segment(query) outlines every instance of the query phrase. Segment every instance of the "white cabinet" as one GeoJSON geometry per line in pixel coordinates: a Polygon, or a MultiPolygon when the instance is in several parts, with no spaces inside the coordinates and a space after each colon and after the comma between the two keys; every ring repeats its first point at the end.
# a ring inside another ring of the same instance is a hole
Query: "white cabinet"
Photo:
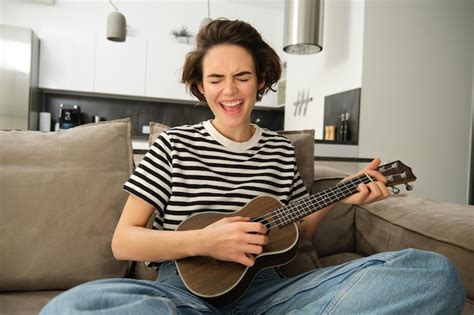
{"type": "Polygon", "coordinates": [[[104,36],[97,39],[95,65],[95,76],[94,92],[126,95],[145,96],[146,51],[146,41],[142,39],[131,38],[127,38],[126,42],[114,42],[106,40],[104,36]]]}
{"type": "Polygon", "coordinates": [[[39,31],[40,43],[40,58],[39,81],[39,87],[50,89],[84,91],[93,91],[94,73],[95,43],[95,34],[91,33],[74,30],[44,28],[39,31]]]}
{"type": "Polygon", "coordinates": [[[188,100],[198,100],[192,96],[185,90],[185,85],[180,82],[186,54],[193,49],[193,45],[179,43],[171,38],[169,39],[153,40],[149,40],[147,46],[146,86],[145,92],[146,96],[161,98],[188,100]]]}

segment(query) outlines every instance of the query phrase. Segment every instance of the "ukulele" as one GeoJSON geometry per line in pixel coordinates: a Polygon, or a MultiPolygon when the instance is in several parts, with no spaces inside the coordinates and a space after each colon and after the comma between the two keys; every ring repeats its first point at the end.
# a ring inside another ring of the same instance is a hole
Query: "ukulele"
{"type": "MultiPolygon", "coordinates": [[[[177,269],[182,280],[189,291],[218,307],[226,306],[234,302],[247,290],[256,274],[263,269],[288,263],[295,257],[297,252],[298,230],[296,223],[308,215],[324,208],[356,193],[358,185],[362,183],[367,184],[374,180],[368,175],[363,174],[340,183],[315,194],[300,199],[285,206],[280,203],[277,199],[267,196],[256,197],[235,213],[227,214],[212,212],[206,212],[193,215],[188,218],[178,226],[177,231],[201,229],[217,221],[230,216],[237,216],[250,217],[252,222],[260,222],[267,227],[268,244],[264,245],[262,253],[256,256],[255,263],[251,268],[238,263],[218,260],[211,257],[197,256],[180,259],[176,261],[177,269]]],[[[386,186],[391,186],[394,193],[401,191],[394,185],[406,184],[406,190],[412,190],[413,186],[407,183],[417,180],[410,168],[398,161],[379,166],[378,170],[387,180],[386,186]]]]}

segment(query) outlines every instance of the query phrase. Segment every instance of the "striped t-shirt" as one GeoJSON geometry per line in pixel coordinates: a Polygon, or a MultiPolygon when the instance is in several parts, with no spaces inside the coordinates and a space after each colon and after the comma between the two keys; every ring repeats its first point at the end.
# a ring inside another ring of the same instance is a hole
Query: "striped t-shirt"
{"type": "Polygon", "coordinates": [[[175,230],[180,223],[192,214],[207,211],[214,211],[228,213],[237,211],[257,196],[273,196],[285,205],[308,194],[297,170],[294,149],[290,141],[277,133],[254,125],[255,133],[247,142],[235,142],[223,136],[215,129],[209,120],[195,125],[175,127],[162,132],[158,137],[124,186],[125,190],[147,202],[155,207],[155,218],[153,227],[156,229],[175,230]]]}

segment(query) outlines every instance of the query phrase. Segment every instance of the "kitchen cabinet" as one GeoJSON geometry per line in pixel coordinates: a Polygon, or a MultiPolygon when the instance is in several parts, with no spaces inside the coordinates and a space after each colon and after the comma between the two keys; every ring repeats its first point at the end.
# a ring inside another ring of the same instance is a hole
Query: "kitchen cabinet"
{"type": "Polygon", "coordinates": [[[145,91],[145,95],[150,97],[176,99],[183,100],[192,100],[196,101],[197,99],[189,94],[185,89],[185,85],[180,82],[186,54],[193,49],[193,45],[181,43],[170,37],[157,40],[147,40],[147,47],[146,83],[145,91]]]}
{"type": "MultiPolygon", "coordinates": [[[[180,81],[185,55],[194,48],[193,44],[179,43],[170,35],[170,31],[182,25],[188,26],[192,34],[196,34],[199,23],[203,16],[197,14],[201,10],[205,11],[206,5],[205,0],[187,5],[185,10],[181,4],[171,2],[160,5],[159,19],[152,14],[147,21],[148,25],[145,31],[139,24],[135,25],[138,37],[128,36],[125,42],[110,42],[101,31],[93,31],[90,27],[78,30],[65,28],[61,28],[48,32],[42,37],[40,77],[40,87],[55,90],[63,90],[127,96],[125,95],[162,99],[190,101],[196,101],[195,97],[191,96],[180,81]]],[[[224,16],[234,19],[238,17],[255,25],[263,32],[272,44],[281,42],[282,26],[279,21],[282,16],[282,10],[239,3],[216,3],[213,7],[213,17],[224,16]]],[[[278,105],[278,95],[270,91],[257,106],[272,107],[278,105]]],[[[137,4],[137,10],[142,6],[137,4]]],[[[148,16],[148,10],[144,16],[148,16]]]]}
{"type": "Polygon", "coordinates": [[[93,91],[94,75],[95,47],[95,34],[91,33],[74,30],[47,28],[42,28],[38,33],[40,40],[40,52],[39,87],[49,89],[65,90],[84,91],[88,92],[93,91]]]}
{"type": "Polygon", "coordinates": [[[96,54],[94,72],[95,83],[93,92],[124,95],[145,96],[146,54],[146,40],[128,37],[126,42],[112,42],[101,36],[97,38],[96,45],[96,54]]]}

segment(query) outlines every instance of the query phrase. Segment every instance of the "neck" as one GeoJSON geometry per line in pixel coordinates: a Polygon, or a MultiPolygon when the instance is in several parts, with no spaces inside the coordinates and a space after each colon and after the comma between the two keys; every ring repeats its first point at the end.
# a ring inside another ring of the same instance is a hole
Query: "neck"
{"type": "Polygon", "coordinates": [[[217,122],[213,119],[211,122],[215,129],[221,134],[227,138],[233,141],[238,142],[245,142],[251,139],[255,132],[255,128],[249,123],[243,126],[235,127],[230,127],[222,126],[217,122]]]}

